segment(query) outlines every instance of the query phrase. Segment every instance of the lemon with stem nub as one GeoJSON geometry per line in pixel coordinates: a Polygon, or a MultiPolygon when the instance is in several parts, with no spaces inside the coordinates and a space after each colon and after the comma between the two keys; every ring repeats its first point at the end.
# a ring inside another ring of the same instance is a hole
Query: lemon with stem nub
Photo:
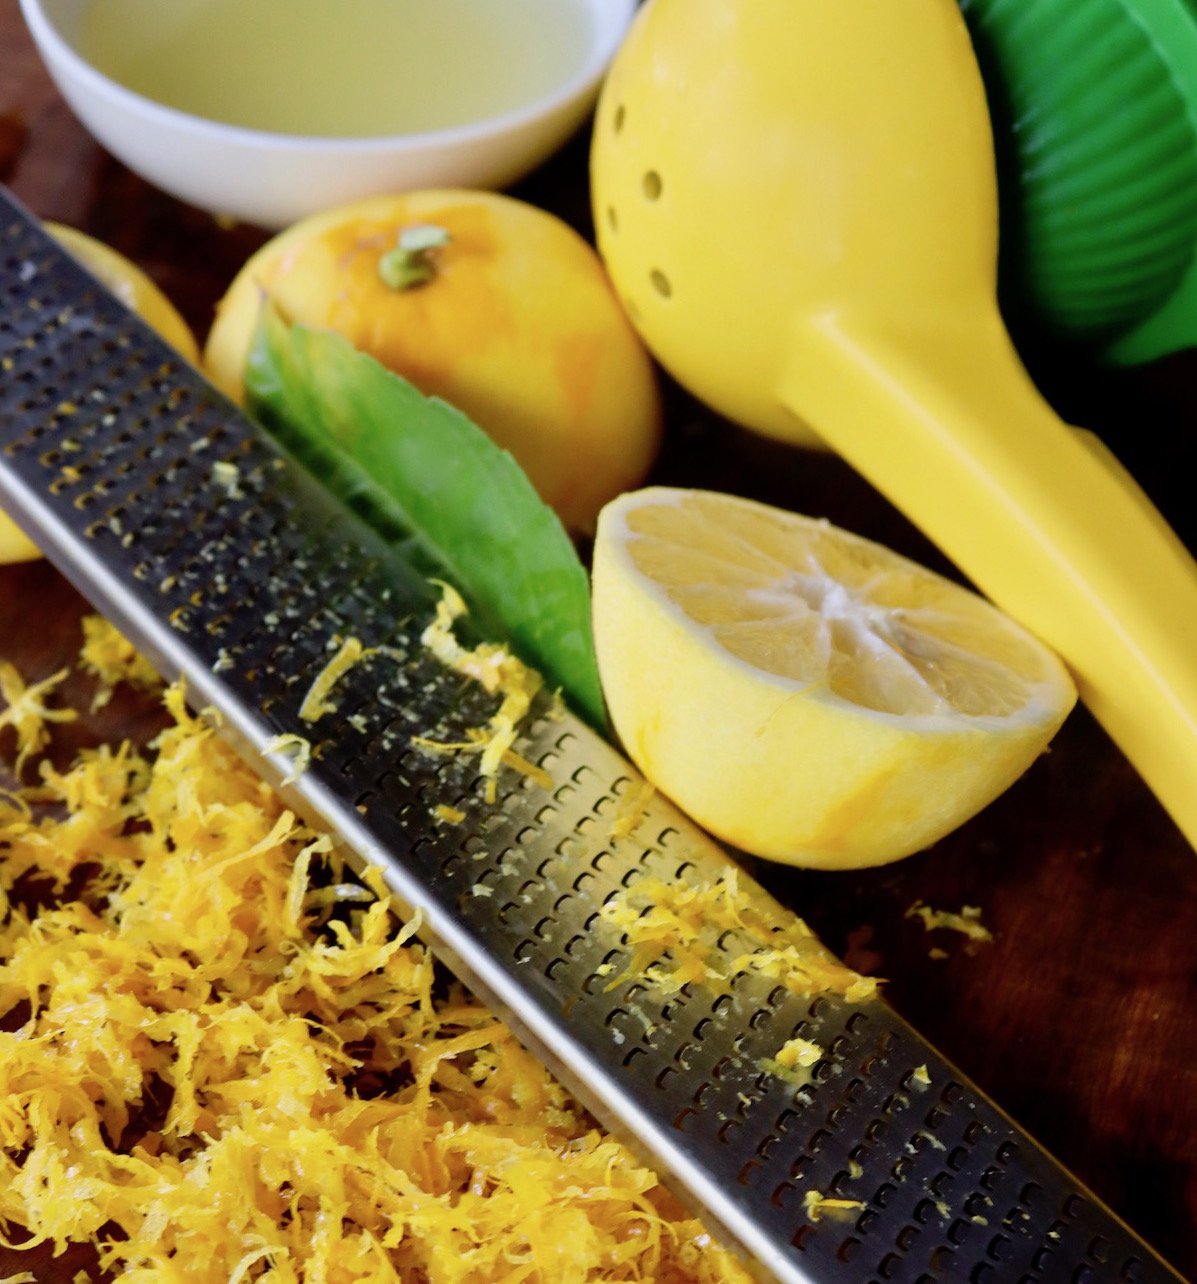
{"type": "Polygon", "coordinates": [[[534,205],[497,193],[463,190],[430,190],[362,200],[301,220],[266,243],[243,267],[221,301],[205,349],[206,368],[213,381],[237,401],[243,397],[245,368],[265,299],[289,322],[333,331],[430,395],[439,396],[468,415],[521,464],[542,498],[571,530],[591,532],[600,506],[624,490],[642,484],[658,448],[662,418],[652,362],[622,310],[595,250],[560,218],[534,205]]]}
{"type": "Polygon", "coordinates": [[[1047,744],[1075,702],[1074,684],[1055,654],[980,596],[870,541],[819,521],[723,494],[652,487],[618,497],[600,515],[593,558],[594,623],[600,672],[612,722],[628,753],[650,781],[714,835],[750,853],[800,866],[846,868],[885,863],[924,848],[980,810],[1022,774],[1047,744]]]}
{"type": "MultiPolygon", "coordinates": [[[[76,229],[55,223],[46,223],[46,228],[62,246],[127,306],[135,312],[192,364],[199,363],[199,349],[190,329],[173,305],[148,275],[121,254],[105,244],[76,229]]],[[[40,550],[4,513],[0,511],[0,564],[30,560],[41,556],[40,550]]]]}

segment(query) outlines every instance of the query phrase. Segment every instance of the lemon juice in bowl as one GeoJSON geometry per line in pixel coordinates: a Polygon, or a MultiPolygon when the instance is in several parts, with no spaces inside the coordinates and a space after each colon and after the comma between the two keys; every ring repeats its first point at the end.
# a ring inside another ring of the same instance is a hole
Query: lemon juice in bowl
{"type": "Polygon", "coordinates": [[[583,72],[595,45],[594,6],[585,0],[174,0],[92,0],[81,12],[77,48],[95,68],[132,90],[163,105],[213,121],[274,133],[336,137],[376,137],[443,130],[517,111],[565,86],[583,72]]]}

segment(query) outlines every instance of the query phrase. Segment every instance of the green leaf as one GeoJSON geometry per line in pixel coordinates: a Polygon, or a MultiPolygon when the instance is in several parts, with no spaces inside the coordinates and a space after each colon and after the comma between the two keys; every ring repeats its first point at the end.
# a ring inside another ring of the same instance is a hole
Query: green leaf
{"type": "Polygon", "coordinates": [[[482,637],[505,643],[563,693],[570,706],[601,730],[606,724],[591,630],[588,576],[567,533],[513,458],[457,409],[426,395],[339,336],[286,323],[267,307],[248,360],[245,378],[249,410],[328,487],[425,572],[452,582],[469,604],[473,626],[482,637]]]}

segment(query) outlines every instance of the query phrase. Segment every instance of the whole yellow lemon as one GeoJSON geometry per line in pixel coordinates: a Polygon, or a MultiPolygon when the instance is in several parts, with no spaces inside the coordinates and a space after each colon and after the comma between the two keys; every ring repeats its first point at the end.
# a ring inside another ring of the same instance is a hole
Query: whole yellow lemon
{"type": "Polygon", "coordinates": [[[443,190],[374,198],[303,219],[270,241],[247,262],[220,303],[204,354],[207,372],[235,401],[243,397],[243,371],[264,299],[270,299],[288,321],[335,331],[431,396],[438,395],[471,417],[520,462],[540,494],[571,530],[590,530],[603,503],[640,483],[652,463],[660,433],[660,407],[652,363],[613,294],[600,260],[586,241],[556,216],[510,197],[481,191],[443,190]]]}
{"type": "MultiPolygon", "coordinates": [[[[46,228],[62,246],[128,307],[135,312],[187,360],[198,366],[200,358],[198,345],[187,324],[159,287],[137,266],[114,249],[77,229],[48,222],[46,228]]],[[[0,511],[0,564],[30,560],[41,556],[40,549],[6,516],[0,511]]]]}

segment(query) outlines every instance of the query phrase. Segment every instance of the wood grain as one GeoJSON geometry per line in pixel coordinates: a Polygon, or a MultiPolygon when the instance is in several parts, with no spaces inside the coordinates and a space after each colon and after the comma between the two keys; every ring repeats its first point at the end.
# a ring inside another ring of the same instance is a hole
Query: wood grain
{"type": "MultiPolygon", "coordinates": [[[[759,865],[753,870],[854,965],[889,978],[885,991],[898,1009],[1186,1275],[1197,1268],[1197,857],[1091,717],[1079,709],[1044,757],[999,802],[930,851],[891,868],[848,875],[815,874],[759,865]],[[905,912],[916,901],[947,909],[978,905],[996,940],[971,949],[947,932],[929,933],[905,912]]],[[[155,276],[202,338],[220,294],[264,234],[250,227],[228,228],[148,187],[89,139],[52,88],[28,40],[14,0],[0,0],[0,172],[35,214],[77,225],[109,242],[155,276]]],[[[837,460],[765,442],[718,419],[667,383],[668,438],[652,480],[730,490],[830,519],[944,570],[944,561],[892,508],[837,460]]],[[[1186,460],[1196,420],[1197,363],[1189,353],[1145,371],[1116,373],[1021,334],[1028,365],[1062,414],[1097,429],[1139,478],[1191,547],[1197,546],[1197,517],[1186,460]]],[[[0,569],[0,654],[36,677],[69,662],[77,646],[82,600],[45,564],[0,569]]],[[[587,229],[586,140],[581,136],[517,191],[587,229]]],[[[65,749],[106,734],[148,735],[157,712],[125,696],[104,717],[66,730],[65,749]]],[[[38,1266],[40,1279],[70,1278],[61,1260],[38,1266]]],[[[23,1263],[0,1252],[0,1271],[23,1263]]]]}

